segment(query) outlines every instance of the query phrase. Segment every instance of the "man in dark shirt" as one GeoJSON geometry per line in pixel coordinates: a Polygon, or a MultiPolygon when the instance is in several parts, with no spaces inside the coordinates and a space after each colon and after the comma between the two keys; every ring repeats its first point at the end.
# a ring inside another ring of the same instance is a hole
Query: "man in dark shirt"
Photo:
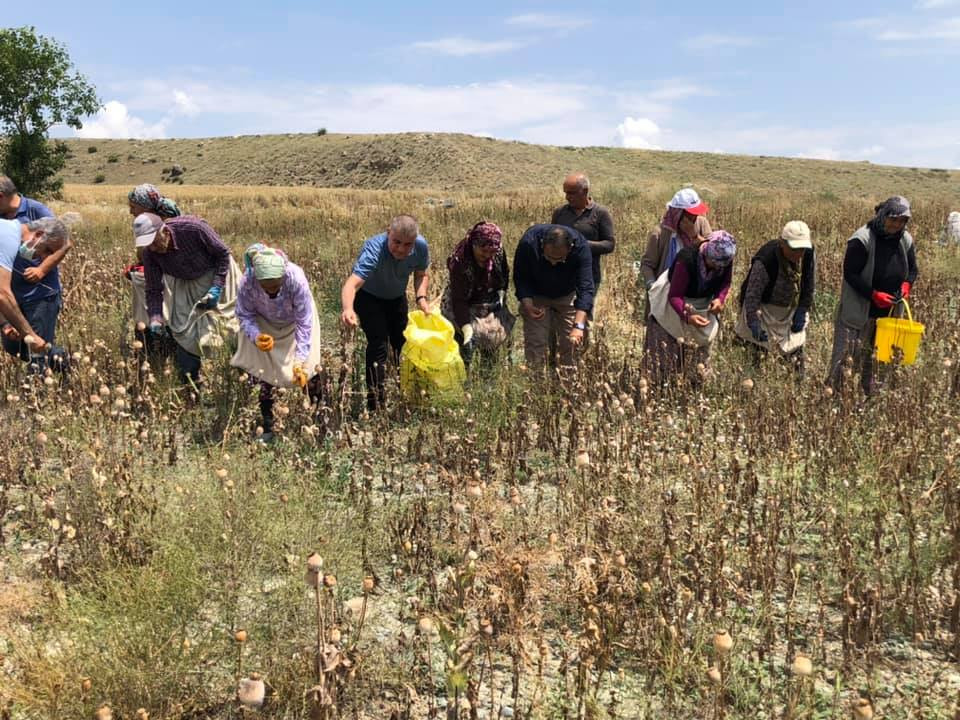
{"type": "Polygon", "coordinates": [[[615,240],[612,216],[607,208],[594,202],[589,193],[589,180],[584,173],[573,173],[564,178],[563,189],[568,203],[554,211],[551,222],[576,229],[587,240],[592,257],[592,273],[595,289],[599,288],[601,277],[600,256],[615,252],[615,240]]]}
{"type": "Polygon", "coordinates": [[[545,365],[549,347],[556,346],[561,366],[573,366],[574,349],[583,343],[587,319],[592,309],[595,292],[592,271],[592,256],[586,239],[576,230],[555,224],[538,224],[529,228],[518,244],[514,261],[514,285],[524,323],[525,356],[528,366],[535,370],[541,370],[545,365]]]}

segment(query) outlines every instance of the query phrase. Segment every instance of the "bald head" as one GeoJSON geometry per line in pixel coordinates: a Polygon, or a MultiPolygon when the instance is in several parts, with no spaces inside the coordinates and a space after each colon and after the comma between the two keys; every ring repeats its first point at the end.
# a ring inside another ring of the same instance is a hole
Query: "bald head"
{"type": "Polygon", "coordinates": [[[580,171],[566,176],[563,183],[563,191],[570,206],[576,210],[582,210],[587,207],[589,200],[589,181],[586,175],[580,171]]]}

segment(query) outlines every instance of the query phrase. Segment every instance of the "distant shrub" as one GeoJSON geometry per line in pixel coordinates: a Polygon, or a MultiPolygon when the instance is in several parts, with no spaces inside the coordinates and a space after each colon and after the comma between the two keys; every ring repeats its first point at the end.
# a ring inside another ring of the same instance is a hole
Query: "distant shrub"
{"type": "Polygon", "coordinates": [[[118,155],[114,154],[109,156],[108,157],[107,162],[110,163],[118,163],[120,159],[118,155]]]}
{"type": "Polygon", "coordinates": [[[322,127],[318,129],[317,134],[318,136],[322,136],[327,134],[327,129],[324,127],[322,127]]]}
{"type": "Polygon", "coordinates": [[[89,146],[87,150],[88,153],[91,154],[96,153],[99,149],[95,146],[89,146]]]}
{"type": "Polygon", "coordinates": [[[93,181],[96,184],[104,183],[106,179],[105,175],[101,173],[96,175],[93,181]]]}

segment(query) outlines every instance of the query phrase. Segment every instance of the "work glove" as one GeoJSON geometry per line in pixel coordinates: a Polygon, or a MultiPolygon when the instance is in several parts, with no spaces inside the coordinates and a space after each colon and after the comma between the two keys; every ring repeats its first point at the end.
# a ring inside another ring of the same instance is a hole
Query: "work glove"
{"type": "Polygon", "coordinates": [[[301,364],[298,363],[294,365],[292,372],[294,383],[301,388],[305,388],[308,382],[308,377],[301,364]]]}
{"type": "Polygon", "coordinates": [[[888,309],[892,307],[896,299],[893,295],[885,292],[874,290],[871,295],[871,299],[874,306],[881,309],[888,309]]]}
{"type": "Polygon", "coordinates": [[[212,286],[207,292],[201,300],[201,303],[206,305],[205,306],[209,309],[215,308],[219,302],[222,292],[222,288],[218,286],[212,286]]]}
{"type": "Polygon", "coordinates": [[[797,333],[803,330],[806,324],[807,316],[807,308],[803,307],[797,307],[794,313],[792,323],[790,329],[792,333],[797,333]]]}
{"type": "Polygon", "coordinates": [[[143,264],[132,264],[125,267],[123,272],[123,276],[127,279],[131,279],[131,275],[134,273],[143,273],[143,264]]]}
{"type": "Polygon", "coordinates": [[[769,339],[768,333],[763,329],[759,323],[755,321],[748,326],[754,339],[760,343],[766,343],[769,339]]]}
{"type": "Polygon", "coordinates": [[[463,338],[463,345],[466,346],[471,345],[474,333],[472,324],[468,323],[461,326],[461,331],[463,338]]]}
{"type": "Polygon", "coordinates": [[[905,281],[901,284],[900,297],[899,295],[900,300],[905,300],[909,298],[911,289],[911,282],[905,281]]]}
{"type": "Polygon", "coordinates": [[[274,339],[271,335],[262,333],[257,336],[255,343],[257,348],[264,352],[271,352],[274,347],[274,339]]]}

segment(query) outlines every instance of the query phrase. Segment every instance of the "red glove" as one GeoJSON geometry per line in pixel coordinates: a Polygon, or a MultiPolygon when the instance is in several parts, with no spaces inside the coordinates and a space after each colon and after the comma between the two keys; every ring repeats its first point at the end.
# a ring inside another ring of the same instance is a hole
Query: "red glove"
{"type": "Polygon", "coordinates": [[[872,301],[875,306],[881,309],[887,309],[892,307],[895,301],[894,296],[885,292],[874,290],[871,296],[872,301]]]}
{"type": "Polygon", "coordinates": [[[905,299],[909,298],[911,287],[911,283],[906,281],[901,284],[901,298],[905,299]]]}

